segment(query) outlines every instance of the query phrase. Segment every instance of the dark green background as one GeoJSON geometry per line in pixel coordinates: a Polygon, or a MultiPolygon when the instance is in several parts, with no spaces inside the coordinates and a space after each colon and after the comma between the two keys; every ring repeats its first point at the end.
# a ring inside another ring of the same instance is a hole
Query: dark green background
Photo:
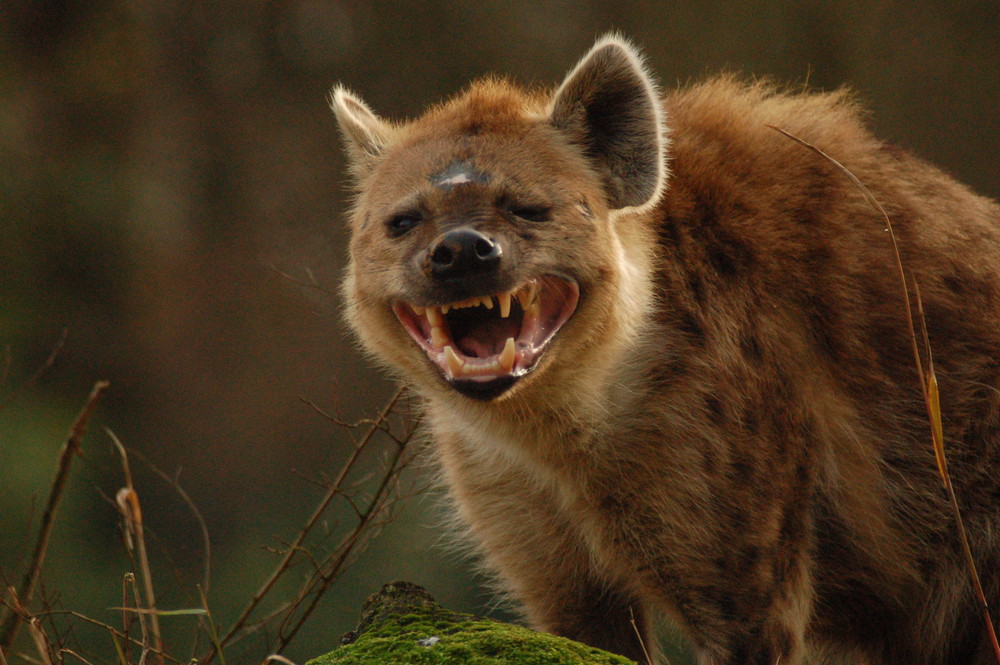
{"type": "MultiPolygon", "coordinates": [[[[106,501],[122,483],[104,426],[181,481],[205,515],[214,544],[212,604],[221,624],[226,624],[276,559],[267,549],[293,536],[320,491],[302,477],[336,470],[349,440],[300,401],[302,396],[351,418],[373,412],[392,388],[357,352],[338,318],[337,282],[346,257],[341,222],[345,199],[343,159],[325,95],[336,80],[348,84],[386,117],[411,116],[480,75],[498,71],[532,83],[556,83],[600,33],[617,28],[643,46],[662,84],[672,87],[724,69],[829,90],[846,84],[860,93],[877,133],[932,160],[984,194],[1000,196],[1000,7],[997,2],[557,2],[335,2],[307,0],[261,3],[147,0],[78,2],[7,0],[0,7],[0,348],[5,348],[0,403],[23,385],[67,329],[69,337],[54,367],[0,412],[0,583],[16,579],[40,514],[60,443],[94,380],[112,381],[78,463],[45,569],[46,591],[62,605],[112,622],[126,565],[114,508],[106,501]],[[301,287],[311,274],[322,289],[301,287]]],[[[288,656],[301,661],[335,645],[339,635],[352,626],[361,599],[385,580],[402,577],[418,582],[455,609],[488,612],[495,606],[466,561],[441,547],[434,499],[414,501],[331,593],[288,656]]],[[[192,607],[202,548],[194,521],[174,493],[150,473],[138,472],[163,607],[192,607]]],[[[110,652],[107,640],[78,628],[83,644],[110,652]]]]}

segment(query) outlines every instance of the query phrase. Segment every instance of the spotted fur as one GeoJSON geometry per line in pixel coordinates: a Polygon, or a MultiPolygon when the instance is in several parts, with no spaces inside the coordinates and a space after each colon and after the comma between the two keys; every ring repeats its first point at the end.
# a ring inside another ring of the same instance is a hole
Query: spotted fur
{"type": "Polygon", "coordinates": [[[848,93],[787,93],[768,84],[721,77],[660,96],[633,46],[614,36],[601,40],[554,92],[527,91],[502,80],[484,80],[410,123],[387,123],[343,87],[335,91],[332,104],[345,137],[357,190],[345,293],[349,320],[367,349],[423,395],[429,428],[454,505],[489,567],[522,607],[530,624],[644,661],[632,617],[646,640],[653,616],[671,616],[707,665],[880,663],[890,665],[992,663],[934,458],[892,247],[882,219],[836,166],[767,126],[778,126],[833,155],[867,185],[891,216],[907,272],[919,283],[941,394],[951,471],[989,600],[1000,601],[1000,213],[998,207],[907,152],[872,137],[848,93]],[[390,309],[394,301],[433,303],[459,298],[429,284],[413,258],[436,236],[459,223],[481,229],[504,242],[502,283],[548,272],[571,277],[580,287],[580,303],[534,370],[491,400],[473,400],[453,390],[403,330],[390,309]],[[512,199],[538,202],[551,211],[543,222],[520,219],[504,203],[512,199]],[[386,232],[386,219],[419,207],[414,229],[396,238],[386,232]],[[463,182],[444,188],[433,185],[456,163],[463,182]]]}

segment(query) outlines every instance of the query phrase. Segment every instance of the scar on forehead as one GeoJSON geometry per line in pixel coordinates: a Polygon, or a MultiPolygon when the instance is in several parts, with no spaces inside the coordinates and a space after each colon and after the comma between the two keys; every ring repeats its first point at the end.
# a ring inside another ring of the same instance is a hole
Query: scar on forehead
{"type": "Polygon", "coordinates": [[[473,183],[478,184],[486,184],[490,182],[491,178],[489,174],[480,171],[467,162],[456,160],[450,163],[444,170],[430,177],[430,182],[439,188],[449,191],[455,187],[460,185],[473,183]]]}

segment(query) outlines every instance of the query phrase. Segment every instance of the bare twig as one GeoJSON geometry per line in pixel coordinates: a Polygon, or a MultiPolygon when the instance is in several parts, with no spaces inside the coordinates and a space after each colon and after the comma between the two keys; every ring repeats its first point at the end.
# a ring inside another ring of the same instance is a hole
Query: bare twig
{"type": "Polygon", "coordinates": [[[70,649],[63,648],[58,651],[60,657],[59,660],[60,662],[64,662],[62,656],[64,654],[69,655],[75,658],[85,665],[94,665],[81,655],[70,649]]]}
{"type": "MultiPolygon", "coordinates": [[[[139,570],[141,574],[146,598],[146,609],[155,610],[156,606],[154,588],[146,548],[141,508],[138,494],[134,489],[126,450],[124,446],[111,430],[107,431],[122,458],[122,466],[126,485],[117,492],[116,504],[123,517],[125,527],[126,545],[130,550],[134,549],[138,556],[139,570]]],[[[158,665],[163,665],[162,642],[157,612],[150,612],[149,626],[152,639],[152,649],[157,655],[158,665]]],[[[147,642],[143,649],[150,648],[147,642]]]]}
{"type": "Polygon", "coordinates": [[[412,427],[401,440],[377,490],[364,511],[358,514],[358,521],[354,529],[324,561],[305,584],[279,627],[278,638],[274,651],[279,652],[285,648],[312,613],[319,601],[337,578],[354,551],[362,544],[374,536],[374,529],[380,524],[375,520],[387,510],[391,510],[393,503],[387,503],[388,492],[398,481],[400,472],[405,468],[409,460],[405,455],[407,449],[406,445],[412,437],[412,427]],[[293,619],[303,601],[312,596],[307,606],[293,619]]]}
{"type": "MultiPolygon", "coordinates": [[[[79,621],[104,629],[116,639],[126,641],[135,646],[142,648],[147,648],[149,644],[144,644],[143,642],[123,633],[107,623],[98,620],[78,612],[62,610],[63,611],[52,611],[40,613],[38,617],[61,615],[69,616],[79,621]]],[[[154,649],[150,648],[150,652],[162,656],[164,660],[177,665],[182,662],[163,651],[157,653],[154,649]]]]}
{"type": "Polygon", "coordinates": [[[286,550],[285,555],[252,598],[231,627],[213,646],[203,661],[203,665],[211,663],[217,654],[243,630],[252,614],[274,587],[277,582],[291,566],[302,545],[334,498],[342,493],[343,484],[365,449],[405,392],[405,388],[400,388],[384,408],[365,435],[354,447],[351,455],[342,467],[338,476],[330,486],[292,543],[286,550]]]}
{"type": "MultiPolygon", "coordinates": [[[[64,329],[56,343],[46,359],[25,382],[0,402],[0,410],[3,410],[16,400],[19,395],[26,389],[34,385],[54,364],[65,345],[68,335],[68,329],[64,329]]],[[[4,367],[2,374],[0,372],[0,386],[6,381],[12,360],[8,346],[5,350],[4,367]]]]}
{"type": "MultiPolygon", "coordinates": [[[[140,642],[142,646],[139,665],[144,665],[150,649],[146,621],[144,613],[128,611],[133,607],[137,610],[142,608],[134,573],[128,571],[123,578],[123,633],[130,636],[133,615],[138,617],[140,628],[140,642]]],[[[131,642],[126,642],[125,647],[126,662],[128,662],[128,653],[131,642]]]]}
{"type": "MultiPolygon", "coordinates": [[[[646,660],[646,665],[654,665],[651,657],[647,649],[644,638],[637,624],[634,613],[633,608],[629,605],[630,623],[636,636],[646,660]]],[[[670,665],[670,661],[664,655],[663,659],[666,665],[670,665]]]]}
{"type": "Polygon", "coordinates": [[[130,454],[137,457],[152,471],[163,479],[178,495],[187,506],[198,524],[202,539],[204,556],[202,588],[206,597],[209,593],[211,577],[211,541],[207,525],[201,512],[191,497],[181,485],[179,479],[179,475],[172,476],[157,467],[138,451],[130,450],[130,454]]]}
{"type": "MultiPolygon", "coordinates": [[[[45,557],[54,522],[56,512],[66,487],[73,457],[80,449],[87,425],[102,395],[110,384],[106,381],[97,381],[84,405],[70,429],[69,435],[60,453],[57,472],[53,482],[39,532],[29,566],[17,591],[19,602],[26,607],[30,604],[45,557]]],[[[16,612],[11,612],[5,621],[0,636],[0,648],[9,651],[16,637],[21,621],[16,612]]]]}
{"type": "Polygon", "coordinates": [[[811,150],[832,163],[860,189],[868,203],[882,215],[892,242],[904,300],[907,324],[912,344],[912,350],[931,429],[932,442],[938,467],[956,525],[976,597],[979,602],[987,634],[994,652],[996,663],[1000,665],[1000,648],[986,597],[979,576],[948,469],[944,446],[943,429],[937,380],[933,365],[933,359],[918,284],[914,277],[913,282],[928,368],[924,371],[914,325],[914,320],[906,277],[896,236],[888,214],[871,192],[853,173],[838,161],[815,146],[778,127],[766,125],[811,150]]]}

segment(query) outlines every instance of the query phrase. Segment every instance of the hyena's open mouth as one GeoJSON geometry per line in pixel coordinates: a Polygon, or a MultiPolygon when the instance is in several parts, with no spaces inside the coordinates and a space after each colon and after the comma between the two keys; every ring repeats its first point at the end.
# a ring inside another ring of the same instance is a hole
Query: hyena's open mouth
{"type": "Polygon", "coordinates": [[[579,287],[574,283],[550,275],[530,280],[510,291],[478,297],[439,306],[421,306],[400,301],[392,308],[407,331],[456,390],[467,396],[482,399],[493,399],[534,367],[548,343],[574,312],[579,298],[579,287]]]}

